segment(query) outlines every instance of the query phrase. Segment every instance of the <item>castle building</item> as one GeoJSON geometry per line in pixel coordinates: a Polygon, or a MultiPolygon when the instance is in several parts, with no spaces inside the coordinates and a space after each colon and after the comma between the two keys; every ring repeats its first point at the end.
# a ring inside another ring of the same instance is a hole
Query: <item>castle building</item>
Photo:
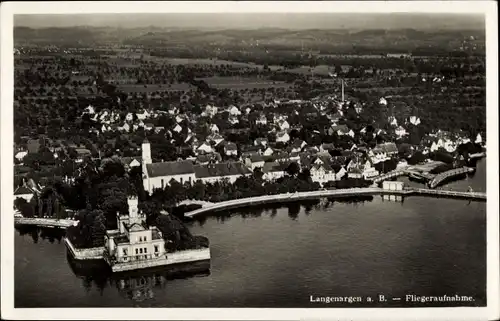
{"type": "Polygon", "coordinates": [[[117,223],[118,229],[114,230],[107,230],[105,238],[105,252],[112,263],[121,263],[137,261],[141,261],[160,258],[166,254],[165,244],[161,232],[157,227],[147,227],[145,223],[145,215],[138,211],[138,201],[137,197],[129,197],[127,201],[129,209],[128,215],[121,214],[117,213],[117,223]]]}
{"type": "Polygon", "coordinates": [[[129,197],[127,201],[130,212],[126,215],[118,213],[117,216],[118,229],[106,231],[103,257],[114,272],[128,271],[148,268],[194,262],[207,262],[203,266],[208,270],[210,266],[210,249],[207,247],[172,252],[168,252],[166,248],[162,233],[157,227],[146,225],[144,213],[138,211],[138,197],[129,197]]]}

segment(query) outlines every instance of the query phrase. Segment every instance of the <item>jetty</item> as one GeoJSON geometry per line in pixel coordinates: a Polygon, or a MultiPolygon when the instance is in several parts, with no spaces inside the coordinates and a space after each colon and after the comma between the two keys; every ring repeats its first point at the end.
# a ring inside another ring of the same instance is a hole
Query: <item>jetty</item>
{"type": "Polygon", "coordinates": [[[35,218],[19,217],[15,217],[14,220],[15,225],[30,225],[42,227],[52,228],[56,228],[65,229],[78,223],[78,221],[65,219],[47,218],[35,218]]]}
{"type": "Polygon", "coordinates": [[[457,176],[474,172],[473,168],[466,167],[462,167],[444,172],[437,175],[429,182],[429,186],[430,188],[434,188],[436,187],[444,181],[450,178],[457,176]]]}
{"type": "Polygon", "coordinates": [[[410,196],[414,195],[440,197],[445,197],[459,199],[464,199],[482,201],[486,201],[486,193],[474,192],[457,192],[440,190],[405,188],[401,190],[392,190],[376,187],[370,187],[366,188],[359,188],[341,189],[291,193],[244,198],[221,202],[189,212],[185,213],[185,217],[193,217],[201,214],[249,206],[285,202],[297,201],[311,199],[317,199],[335,197],[349,197],[363,195],[389,195],[410,196]]]}

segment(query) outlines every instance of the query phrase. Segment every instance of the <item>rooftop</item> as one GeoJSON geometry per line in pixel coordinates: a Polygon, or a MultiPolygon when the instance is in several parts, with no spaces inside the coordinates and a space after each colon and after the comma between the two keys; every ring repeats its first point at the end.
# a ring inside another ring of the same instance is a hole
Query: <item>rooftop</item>
{"type": "Polygon", "coordinates": [[[193,165],[191,161],[172,161],[174,162],[169,162],[155,163],[146,165],[149,177],[155,177],[168,176],[188,174],[194,173],[194,169],[193,165]]]}
{"type": "Polygon", "coordinates": [[[240,162],[228,162],[224,163],[213,164],[203,165],[198,165],[193,167],[195,172],[196,178],[219,177],[227,176],[252,174],[252,172],[240,162]]]}

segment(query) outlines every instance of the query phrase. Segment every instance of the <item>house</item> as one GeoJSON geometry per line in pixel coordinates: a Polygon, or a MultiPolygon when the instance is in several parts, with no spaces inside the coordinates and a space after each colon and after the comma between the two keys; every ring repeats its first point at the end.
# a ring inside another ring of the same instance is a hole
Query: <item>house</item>
{"type": "Polygon", "coordinates": [[[196,179],[193,164],[189,161],[178,161],[168,162],[152,163],[150,145],[146,139],[142,145],[142,160],[143,180],[144,190],[150,193],[152,193],[154,189],[159,188],[163,189],[165,186],[169,185],[172,180],[176,181],[181,184],[194,182],[196,179]]]}
{"type": "Polygon", "coordinates": [[[395,134],[399,137],[403,137],[403,136],[407,135],[407,133],[405,129],[401,126],[398,126],[395,130],[395,134]]]}
{"type": "Polygon", "coordinates": [[[276,142],[280,142],[285,143],[289,141],[290,139],[290,138],[289,134],[285,131],[281,131],[276,134],[276,142]]]}
{"type": "Polygon", "coordinates": [[[370,150],[368,154],[374,164],[390,159],[390,157],[398,154],[398,150],[396,145],[393,143],[383,143],[385,144],[380,144],[376,145],[373,149],[370,150]]]}
{"type": "Polygon", "coordinates": [[[329,162],[324,162],[326,161],[321,160],[321,158],[317,158],[310,168],[310,172],[311,176],[313,182],[317,182],[321,184],[323,184],[330,181],[334,181],[335,179],[335,173],[332,167],[329,162]]]}
{"type": "Polygon", "coordinates": [[[236,106],[232,105],[229,109],[229,111],[228,109],[230,115],[236,117],[241,115],[241,112],[236,106]]]}
{"type": "Polygon", "coordinates": [[[75,162],[79,163],[83,161],[85,158],[86,157],[91,157],[91,151],[87,149],[83,148],[75,148],[76,154],[77,152],[77,157],[75,161],[75,162]]]}
{"type": "Polygon", "coordinates": [[[27,151],[20,151],[15,154],[15,158],[19,161],[22,161],[24,158],[28,153],[27,151]]]}
{"type": "Polygon", "coordinates": [[[200,180],[204,183],[212,183],[226,179],[228,179],[230,183],[234,183],[236,179],[242,176],[248,176],[252,174],[252,171],[246,167],[243,163],[239,162],[225,162],[227,163],[222,163],[202,165],[194,165],[195,176],[197,180],[200,180]]]}
{"type": "Polygon", "coordinates": [[[85,114],[94,115],[95,113],[95,108],[92,106],[90,105],[85,108],[83,113],[85,114]]]}
{"type": "Polygon", "coordinates": [[[349,129],[346,125],[342,124],[343,125],[332,125],[329,129],[329,135],[333,135],[335,133],[340,136],[348,134],[349,130],[349,129]]]}
{"type": "Polygon", "coordinates": [[[280,122],[279,120],[278,126],[281,131],[287,130],[291,128],[290,127],[289,123],[285,120],[281,120],[280,122]]]}
{"type": "Polygon", "coordinates": [[[134,117],[134,115],[133,114],[129,112],[130,113],[127,113],[125,117],[125,121],[129,122],[132,121],[133,121],[134,117]]]}
{"type": "Polygon", "coordinates": [[[359,114],[363,111],[363,106],[362,108],[361,104],[356,103],[354,108],[355,108],[356,113],[359,114]]]}
{"type": "Polygon", "coordinates": [[[278,179],[285,176],[287,166],[289,165],[288,163],[270,162],[265,162],[262,168],[263,176],[263,180],[272,181],[278,179]]]}
{"type": "Polygon", "coordinates": [[[232,125],[238,124],[239,123],[239,119],[235,116],[231,116],[228,118],[228,122],[232,125]]]}
{"type": "Polygon", "coordinates": [[[146,215],[138,210],[138,197],[128,197],[127,201],[128,207],[128,214],[117,214],[117,230],[107,230],[104,239],[105,252],[114,258],[112,265],[131,262],[140,260],[145,263],[149,260],[164,257],[167,252],[161,231],[156,226],[148,226],[146,223],[146,215]]]}
{"type": "Polygon", "coordinates": [[[159,126],[154,128],[154,132],[157,134],[165,130],[166,129],[162,126],[159,126]]]}
{"type": "Polygon", "coordinates": [[[219,129],[217,125],[216,124],[212,124],[210,128],[210,131],[215,134],[215,133],[219,133],[219,129]]]}
{"type": "Polygon", "coordinates": [[[477,144],[482,144],[483,142],[482,138],[479,132],[476,137],[475,142],[477,144]]]}
{"type": "Polygon", "coordinates": [[[304,141],[299,139],[296,139],[291,145],[291,152],[293,153],[297,153],[302,151],[302,149],[308,144],[304,141]]]}
{"type": "Polygon", "coordinates": [[[14,192],[14,199],[21,198],[25,199],[28,203],[31,200],[36,192],[31,188],[25,184],[23,185],[18,187],[14,192]]]}
{"type": "Polygon", "coordinates": [[[211,153],[213,152],[213,148],[211,147],[209,143],[205,142],[199,146],[196,150],[196,152],[201,153],[211,153]]]}
{"type": "Polygon", "coordinates": [[[117,129],[122,132],[129,132],[131,128],[129,124],[125,122],[123,125],[118,127],[117,129]]]}
{"type": "Polygon", "coordinates": [[[204,112],[202,114],[203,116],[214,117],[218,112],[218,107],[213,106],[209,105],[207,105],[204,112]]]}
{"type": "Polygon", "coordinates": [[[208,142],[209,141],[212,142],[217,146],[223,142],[224,142],[224,137],[219,134],[214,134],[207,137],[208,142]]]}
{"type": "Polygon", "coordinates": [[[253,171],[256,168],[261,168],[264,166],[265,162],[265,160],[263,156],[257,153],[252,153],[248,155],[247,154],[244,158],[244,161],[245,165],[253,171]]]}
{"type": "Polygon", "coordinates": [[[353,138],[355,135],[354,131],[352,129],[348,131],[350,132],[347,133],[347,135],[353,138]]]}
{"type": "Polygon", "coordinates": [[[320,152],[327,152],[331,151],[335,149],[334,145],[330,143],[323,143],[320,147],[320,152]]]}
{"type": "Polygon", "coordinates": [[[263,153],[264,156],[271,156],[274,152],[272,148],[270,147],[268,147],[263,153]]]}
{"type": "Polygon", "coordinates": [[[348,178],[359,179],[363,178],[363,174],[362,170],[358,167],[354,167],[349,170],[348,169],[347,176],[348,178]]]}
{"type": "Polygon", "coordinates": [[[106,126],[106,124],[103,124],[101,128],[101,132],[103,133],[109,131],[111,129],[110,126],[106,126]]]}
{"type": "Polygon", "coordinates": [[[341,180],[347,173],[347,172],[343,166],[341,166],[339,170],[335,173],[335,179],[337,180],[341,180]]]}
{"type": "Polygon", "coordinates": [[[257,146],[267,147],[268,143],[268,139],[266,138],[257,138],[256,140],[255,138],[254,145],[257,146]]]}
{"type": "Polygon", "coordinates": [[[122,157],[121,160],[124,165],[130,169],[134,167],[136,167],[141,166],[141,162],[142,160],[141,156],[136,156],[134,157],[122,157]]]}
{"type": "Polygon", "coordinates": [[[236,156],[238,152],[236,144],[235,144],[231,142],[227,142],[224,147],[224,152],[226,155],[227,156],[236,156]]]}
{"type": "Polygon", "coordinates": [[[363,172],[362,171],[363,176],[365,179],[369,179],[375,177],[379,175],[379,173],[373,166],[372,162],[369,160],[367,160],[362,168],[363,172]]]}
{"type": "Polygon", "coordinates": [[[267,118],[265,114],[260,114],[260,117],[256,120],[256,124],[259,125],[266,125],[267,123],[267,118]]]}
{"type": "Polygon", "coordinates": [[[421,123],[420,118],[419,118],[416,116],[412,116],[409,118],[409,122],[414,125],[415,125],[415,126],[420,124],[421,123]]]}
{"type": "Polygon", "coordinates": [[[183,122],[186,118],[184,115],[177,115],[175,119],[178,124],[183,122]]]}
{"type": "Polygon", "coordinates": [[[147,110],[143,109],[144,110],[140,110],[137,114],[136,112],[136,115],[139,120],[144,120],[150,116],[150,114],[147,110]]]}
{"type": "Polygon", "coordinates": [[[332,124],[337,124],[339,121],[343,116],[342,112],[341,111],[337,111],[332,115],[327,116],[330,120],[332,124]]]}
{"type": "Polygon", "coordinates": [[[177,123],[173,130],[178,133],[180,133],[182,131],[182,127],[178,124],[177,123]]]}
{"type": "Polygon", "coordinates": [[[379,104],[382,105],[386,106],[388,104],[387,100],[383,97],[381,99],[380,97],[379,104]]]}
{"type": "Polygon", "coordinates": [[[398,124],[397,120],[394,116],[390,116],[389,118],[388,116],[388,123],[392,126],[398,126],[398,124]]]}

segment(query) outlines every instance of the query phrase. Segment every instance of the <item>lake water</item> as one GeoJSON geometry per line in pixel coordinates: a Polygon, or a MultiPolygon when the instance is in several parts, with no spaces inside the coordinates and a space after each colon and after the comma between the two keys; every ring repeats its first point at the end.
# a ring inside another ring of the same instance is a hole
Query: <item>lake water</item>
{"type": "MultiPolygon", "coordinates": [[[[340,202],[313,204],[290,204],[277,208],[256,208],[217,214],[189,223],[193,234],[205,235],[210,239],[212,258],[210,273],[194,275],[171,275],[164,271],[143,271],[139,273],[122,275],[109,275],[99,268],[75,267],[68,262],[61,232],[33,229],[17,230],[15,237],[15,307],[319,307],[340,307],[417,306],[404,300],[406,294],[424,295],[473,296],[474,302],[425,303],[419,306],[486,306],[486,203],[461,200],[415,197],[405,198],[403,202],[385,201],[378,195],[370,201],[352,203],[340,202]],[[310,296],[375,296],[384,294],[390,301],[357,304],[339,303],[326,304],[310,302],[310,296]],[[391,301],[391,297],[403,297],[402,301],[391,301]]],[[[469,185],[476,191],[486,191],[486,159],[479,161],[474,177],[448,184],[441,188],[465,191],[469,185]]]]}

